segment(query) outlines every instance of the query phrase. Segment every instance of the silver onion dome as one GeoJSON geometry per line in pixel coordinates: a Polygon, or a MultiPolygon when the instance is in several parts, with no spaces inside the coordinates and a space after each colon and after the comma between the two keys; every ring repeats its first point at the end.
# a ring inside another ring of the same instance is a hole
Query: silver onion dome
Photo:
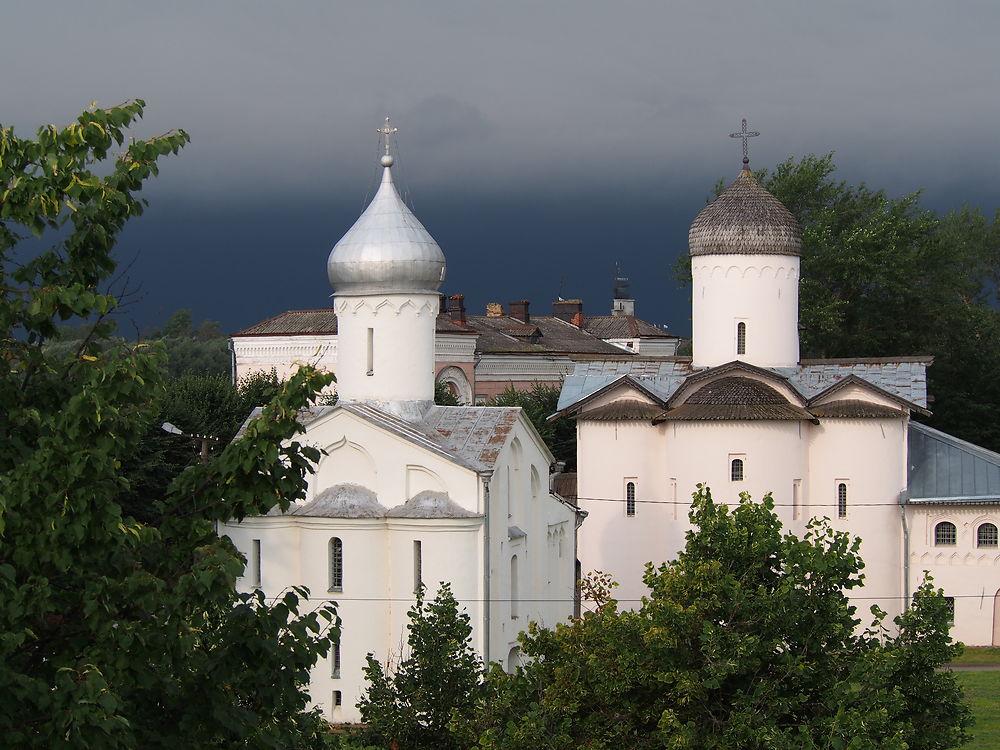
{"type": "Polygon", "coordinates": [[[327,264],[329,282],[336,293],[360,294],[392,292],[435,293],[445,278],[445,257],[440,247],[401,199],[393,183],[391,171],[393,157],[387,153],[379,159],[383,167],[382,181],[374,198],[355,223],[332,249],[327,264]]]}

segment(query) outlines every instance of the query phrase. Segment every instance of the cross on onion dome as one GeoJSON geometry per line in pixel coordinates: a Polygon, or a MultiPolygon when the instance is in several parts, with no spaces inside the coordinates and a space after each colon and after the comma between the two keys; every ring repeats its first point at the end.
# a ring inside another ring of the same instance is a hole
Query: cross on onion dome
{"type": "Polygon", "coordinates": [[[743,163],[745,167],[749,164],[748,151],[748,139],[760,135],[759,131],[747,131],[747,119],[742,117],[742,130],[737,132],[731,133],[729,137],[734,138],[741,138],[743,142],[742,144],[743,152],[743,163]]]}
{"type": "Polygon", "coordinates": [[[387,116],[383,127],[375,130],[382,136],[384,145],[384,154],[381,160],[382,165],[386,167],[392,166],[393,158],[390,153],[390,137],[399,131],[397,128],[391,126],[389,117],[387,116]]]}

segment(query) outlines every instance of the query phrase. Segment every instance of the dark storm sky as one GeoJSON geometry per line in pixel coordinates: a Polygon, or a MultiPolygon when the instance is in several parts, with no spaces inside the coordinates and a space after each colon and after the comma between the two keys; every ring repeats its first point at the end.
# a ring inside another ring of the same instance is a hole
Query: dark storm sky
{"type": "Polygon", "coordinates": [[[619,260],[631,277],[638,315],[680,334],[689,333],[688,298],[669,275],[673,259],[686,250],[686,229],[718,178],[735,178],[741,157],[739,143],[726,137],[745,115],[762,136],[750,142],[753,166],[771,166],[787,156],[835,151],[841,179],[867,182],[897,195],[923,188],[927,206],[943,211],[969,202],[992,214],[999,204],[1000,60],[995,44],[1000,8],[996,2],[653,2],[367,2],[304,2],[20,2],[5,9],[0,48],[0,122],[27,136],[41,122],[66,123],[93,100],[108,106],[133,96],[147,100],[147,117],[134,131],[140,137],[183,126],[193,139],[146,192],[152,206],[125,233],[118,253],[141,297],[126,311],[126,327],[149,328],[183,306],[234,331],[281,311],[329,304],[325,262],[330,249],[359,214],[377,179],[377,127],[387,113],[399,128],[396,177],[412,206],[449,258],[444,292],[466,294],[470,309],[526,297],[543,313],[557,294],[583,297],[588,312],[607,312],[614,264],[619,260]]]}

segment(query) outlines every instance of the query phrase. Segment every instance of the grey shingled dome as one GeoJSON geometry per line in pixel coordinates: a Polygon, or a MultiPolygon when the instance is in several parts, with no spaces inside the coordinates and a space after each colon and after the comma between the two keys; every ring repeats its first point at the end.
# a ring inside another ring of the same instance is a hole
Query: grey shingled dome
{"type": "Polygon", "coordinates": [[[689,248],[691,256],[718,254],[756,254],[801,255],[801,229],[796,219],[781,202],[762,187],[748,167],[711,203],[699,213],[689,230],[689,248]]]}

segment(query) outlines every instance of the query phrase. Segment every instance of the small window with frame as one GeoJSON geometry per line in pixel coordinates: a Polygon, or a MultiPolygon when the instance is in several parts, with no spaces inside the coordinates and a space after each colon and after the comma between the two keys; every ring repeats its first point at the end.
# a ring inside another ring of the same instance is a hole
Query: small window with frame
{"type": "Polygon", "coordinates": [[[848,482],[845,480],[837,480],[836,486],[837,504],[837,515],[839,519],[846,519],[848,515],[848,482]]]}
{"type": "Polygon", "coordinates": [[[729,466],[730,480],[733,482],[741,482],[745,480],[746,476],[746,459],[745,455],[730,455],[729,466]]]}
{"type": "Polygon", "coordinates": [[[636,482],[633,478],[626,481],[625,488],[625,515],[628,517],[634,517],[636,514],[636,482]]]}

